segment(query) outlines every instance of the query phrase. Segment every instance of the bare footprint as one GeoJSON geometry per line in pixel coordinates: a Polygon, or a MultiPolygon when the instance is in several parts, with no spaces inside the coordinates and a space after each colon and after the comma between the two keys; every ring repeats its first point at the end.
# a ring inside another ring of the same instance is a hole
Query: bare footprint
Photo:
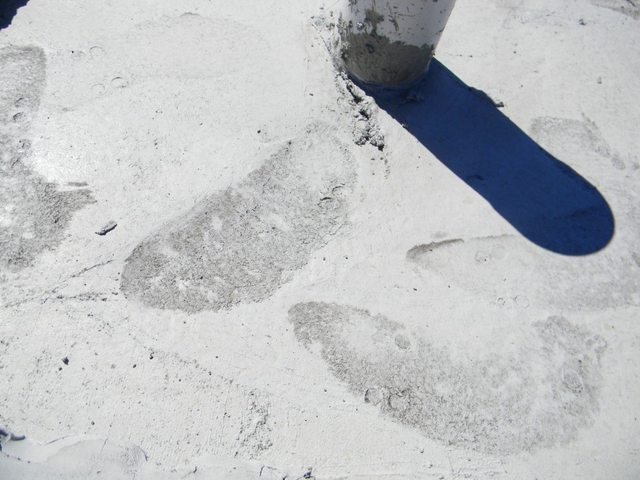
{"type": "Polygon", "coordinates": [[[621,253],[614,250],[603,252],[595,256],[581,258],[569,257],[548,254],[525,240],[514,235],[493,237],[449,240],[415,246],[406,253],[407,261],[425,274],[440,276],[447,283],[469,291],[489,302],[504,306],[516,302],[516,307],[526,308],[530,306],[542,308],[552,307],[563,310],[588,310],[595,311],[627,305],[640,305],[640,269],[633,256],[636,245],[621,253]],[[619,278],[626,278],[622,284],[619,278]]]}
{"type": "Polygon", "coordinates": [[[475,361],[456,361],[446,349],[435,346],[425,338],[410,331],[401,324],[358,308],[334,304],[311,302],[298,304],[290,309],[289,316],[297,339],[304,345],[321,356],[336,377],[347,384],[351,391],[366,402],[377,406],[382,414],[408,426],[418,429],[427,437],[447,444],[492,454],[514,454],[542,447],[549,447],[572,440],[580,429],[589,425],[598,409],[598,396],[601,382],[599,360],[606,347],[605,341],[560,317],[552,317],[534,324],[535,336],[515,354],[505,357],[493,354],[475,361]]]}
{"type": "Polygon", "coordinates": [[[533,120],[531,127],[531,136],[543,144],[546,148],[562,157],[567,156],[576,157],[593,156],[595,161],[609,160],[616,169],[621,170],[626,169],[626,165],[619,155],[613,151],[605,139],[596,123],[586,117],[580,120],[552,117],[538,117],[533,120]]]}
{"type": "Polygon", "coordinates": [[[190,312],[227,309],[239,303],[252,303],[262,301],[274,293],[287,279],[287,273],[299,269],[307,263],[312,252],[325,245],[347,220],[348,212],[347,198],[355,180],[355,166],[347,148],[338,141],[330,126],[312,123],[300,137],[290,142],[238,185],[212,195],[201,202],[183,217],[164,227],[137,246],[127,261],[122,277],[121,288],[128,298],[136,298],[149,306],[167,309],[178,309],[190,312]]]}
{"type": "Polygon", "coordinates": [[[61,192],[52,184],[30,169],[26,161],[31,152],[31,144],[28,135],[34,117],[38,110],[46,76],[46,63],[43,51],[36,47],[5,47],[0,50],[0,270],[17,271],[29,266],[41,252],[55,248],[61,241],[74,212],[93,201],[88,189],[61,192]]]}

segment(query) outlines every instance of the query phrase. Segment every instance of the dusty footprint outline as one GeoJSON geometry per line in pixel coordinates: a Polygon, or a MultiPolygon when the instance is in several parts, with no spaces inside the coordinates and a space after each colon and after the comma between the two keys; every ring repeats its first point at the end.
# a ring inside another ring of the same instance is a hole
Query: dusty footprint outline
{"type": "Polygon", "coordinates": [[[289,320],[297,340],[314,355],[320,356],[334,376],[365,402],[375,405],[383,416],[403,425],[416,429],[429,438],[445,444],[491,454],[514,454],[567,443],[575,439],[580,431],[591,424],[599,408],[600,358],[606,348],[606,341],[561,317],[554,316],[534,323],[535,342],[521,347],[517,356],[502,358],[496,354],[464,364],[453,359],[445,348],[437,347],[399,323],[357,307],[319,302],[307,302],[294,305],[289,311],[289,320]],[[359,332],[369,332],[369,337],[359,343],[350,343],[359,332]]]}
{"type": "Polygon", "coordinates": [[[640,4],[635,0],[590,0],[590,2],[593,6],[610,10],[624,15],[636,20],[640,19],[640,4]]]}
{"type": "Polygon", "coordinates": [[[43,49],[33,46],[8,46],[0,49],[0,83],[3,87],[0,98],[0,205],[4,208],[0,208],[0,271],[17,272],[33,265],[40,254],[55,250],[61,242],[75,212],[94,201],[90,191],[84,188],[65,191],[59,190],[57,185],[48,181],[29,166],[28,161],[31,154],[31,141],[26,137],[38,112],[46,80],[46,58],[43,49]]]}
{"type": "Polygon", "coordinates": [[[257,303],[271,297],[288,279],[288,274],[301,268],[309,261],[312,253],[327,244],[348,221],[350,196],[356,180],[355,161],[347,146],[338,140],[333,127],[317,121],[309,125],[302,134],[290,141],[238,184],[209,195],[185,215],[164,226],[141,242],[126,260],[121,280],[121,289],[129,299],[137,299],[147,306],[164,309],[175,309],[190,312],[228,310],[241,303],[257,303]]]}
{"type": "Polygon", "coordinates": [[[418,275],[435,275],[448,283],[468,292],[479,300],[502,306],[516,301],[518,308],[540,307],[545,308],[549,306],[563,310],[597,311],[627,305],[639,305],[637,271],[640,261],[635,261],[633,249],[622,254],[610,250],[589,258],[577,259],[570,257],[549,255],[516,235],[493,236],[447,239],[416,245],[408,249],[405,255],[406,262],[414,268],[418,275]],[[620,274],[628,279],[623,286],[619,281],[620,274]],[[612,268],[620,273],[616,276],[611,274],[612,268]]]}

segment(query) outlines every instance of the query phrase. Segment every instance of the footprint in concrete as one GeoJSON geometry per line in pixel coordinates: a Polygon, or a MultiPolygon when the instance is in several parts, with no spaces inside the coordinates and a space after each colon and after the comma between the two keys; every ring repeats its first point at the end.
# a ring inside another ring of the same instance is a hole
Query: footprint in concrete
{"type": "Polygon", "coordinates": [[[48,182],[29,167],[27,160],[31,152],[31,142],[27,137],[38,108],[45,83],[46,65],[44,52],[38,47],[12,47],[0,48],[0,272],[5,271],[15,272],[31,265],[41,252],[54,249],[61,241],[74,212],[93,201],[89,190],[58,191],[56,184],[48,182]]]}
{"type": "Polygon", "coordinates": [[[184,216],[167,225],[137,246],[127,260],[122,276],[121,289],[128,298],[136,298],[149,306],[166,309],[177,309],[191,312],[228,309],[237,304],[260,302],[274,293],[287,279],[287,274],[306,265],[312,252],[324,246],[348,220],[348,197],[355,180],[355,166],[347,147],[336,138],[330,126],[312,123],[300,137],[288,143],[239,184],[206,198],[184,216]]]}
{"type": "Polygon", "coordinates": [[[289,317],[297,339],[326,362],[333,375],[346,384],[353,393],[365,402],[376,406],[382,414],[400,423],[417,429],[431,439],[450,445],[492,454],[514,454],[572,441],[582,427],[590,425],[598,409],[598,400],[601,381],[599,360],[606,347],[604,340],[560,317],[551,317],[533,324],[534,336],[514,354],[502,356],[493,353],[473,361],[456,361],[447,349],[435,346],[427,339],[410,331],[401,324],[358,308],[334,304],[312,302],[297,304],[289,310],[289,317]]]}
{"type": "Polygon", "coordinates": [[[630,17],[634,19],[640,19],[640,2],[637,0],[589,0],[594,6],[606,8],[620,13],[630,17]]]}
{"type": "Polygon", "coordinates": [[[597,162],[603,158],[609,160],[616,169],[624,170],[626,165],[619,155],[612,150],[604,138],[597,124],[585,116],[582,120],[551,117],[540,117],[533,120],[531,127],[531,135],[535,140],[541,142],[549,151],[566,156],[579,158],[591,154],[597,162]]]}
{"type": "Polygon", "coordinates": [[[440,276],[444,282],[473,293],[477,299],[485,299],[489,303],[520,309],[530,307],[545,308],[549,307],[572,311],[583,310],[595,311],[627,305],[640,305],[640,277],[631,253],[636,248],[640,249],[635,241],[626,251],[605,250],[597,255],[577,258],[553,255],[517,236],[497,236],[480,238],[444,240],[415,246],[407,251],[406,258],[421,273],[440,276]],[[619,278],[626,278],[622,285],[619,278]]]}

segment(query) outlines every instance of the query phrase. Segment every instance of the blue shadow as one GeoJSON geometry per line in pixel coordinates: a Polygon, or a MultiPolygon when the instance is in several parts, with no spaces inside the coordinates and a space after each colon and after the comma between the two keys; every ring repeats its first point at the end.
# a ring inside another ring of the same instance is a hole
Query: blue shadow
{"type": "Polygon", "coordinates": [[[0,0],[0,30],[4,29],[10,25],[19,8],[27,4],[28,0],[0,0]]]}
{"type": "Polygon", "coordinates": [[[433,59],[429,72],[420,84],[409,92],[401,92],[363,87],[375,99],[378,105],[399,122],[449,169],[490,203],[497,212],[525,237],[536,245],[559,254],[576,256],[592,254],[604,248],[612,239],[615,229],[614,216],[607,202],[595,187],[568,166],[549,154],[504,115],[487,95],[466,85],[442,64],[433,59]]]}

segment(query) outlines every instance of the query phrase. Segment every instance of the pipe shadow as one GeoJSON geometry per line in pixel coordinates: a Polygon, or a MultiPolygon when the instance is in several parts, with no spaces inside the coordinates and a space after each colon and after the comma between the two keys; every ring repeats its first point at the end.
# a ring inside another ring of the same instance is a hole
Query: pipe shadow
{"type": "Polygon", "coordinates": [[[434,59],[428,73],[420,84],[409,92],[401,92],[363,87],[375,99],[377,104],[400,123],[448,168],[490,203],[497,212],[525,237],[536,245],[556,253],[571,256],[589,255],[603,249],[612,239],[615,229],[614,215],[606,200],[597,189],[575,171],[543,149],[503,114],[486,94],[465,84],[442,64],[434,59]]]}
{"type": "Polygon", "coordinates": [[[19,8],[23,7],[27,4],[29,0],[0,0],[0,30],[4,29],[10,25],[19,8]]]}

